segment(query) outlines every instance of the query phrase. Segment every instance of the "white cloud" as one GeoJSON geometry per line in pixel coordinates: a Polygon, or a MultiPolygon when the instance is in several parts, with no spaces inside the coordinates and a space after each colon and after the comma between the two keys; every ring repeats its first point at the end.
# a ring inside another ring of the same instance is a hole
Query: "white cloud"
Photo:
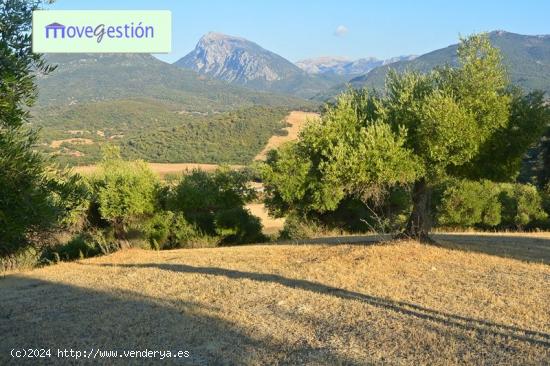
{"type": "Polygon", "coordinates": [[[335,30],[334,33],[335,36],[339,37],[343,37],[348,33],[348,29],[347,27],[343,25],[339,25],[335,30]]]}

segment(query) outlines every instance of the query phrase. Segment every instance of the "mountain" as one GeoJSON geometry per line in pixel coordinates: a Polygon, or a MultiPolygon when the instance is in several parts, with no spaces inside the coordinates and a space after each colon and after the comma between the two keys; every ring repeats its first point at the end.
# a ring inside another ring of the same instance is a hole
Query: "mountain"
{"type": "Polygon", "coordinates": [[[101,145],[108,143],[120,146],[123,156],[130,158],[137,157],[156,162],[217,162],[242,163],[249,160],[258,153],[273,134],[279,133],[284,126],[283,119],[290,109],[315,108],[315,103],[294,97],[252,90],[208,77],[161,61],[150,55],[136,54],[62,54],[46,56],[48,62],[57,66],[56,70],[47,76],[37,75],[39,98],[32,110],[32,125],[41,129],[38,149],[53,156],[62,164],[78,165],[95,163],[101,158],[101,145]]]}
{"type": "Polygon", "coordinates": [[[342,81],[338,76],[322,77],[308,74],[291,62],[280,56],[263,48],[257,44],[243,38],[231,36],[219,33],[210,32],[201,37],[194,50],[173,64],[185,69],[189,69],[213,78],[248,87],[253,89],[294,95],[307,98],[342,81]]]}
{"type": "Polygon", "coordinates": [[[345,66],[352,62],[351,60],[345,57],[331,56],[321,56],[323,57],[312,58],[300,60],[295,63],[298,67],[304,71],[309,74],[320,74],[331,73],[340,74],[340,75],[345,73],[345,66]]]}
{"type": "Polygon", "coordinates": [[[407,60],[412,60],[417,56],[411,55],[406,56],[399,56],[384,60],[382,60],[372,57],[352,60],[342,57],[334,57],[328,56],[308,59],[297,61],[296,65],[309,74],[333,74],[349,76],[357,76],[368,72],[376,67],[389,64],[400,61],[407,60]]]}
{"type": "Polygon", "coordinates": [[[220,111],[256,105],[291,106],[296,107],[308,105],[308,102],[290,97],[265,93],[260,93],[200,75],[190,70],[186,70],[161,61],[150,55],[140,54],[51,54],[46,56],[47,62],[58,66],[56,70],[47,76],[39,76],[37,80],[39,93],[38,107],[66,105],[70,105],[116,99],[141,98],[149,98],[169,104],[180,110],[204,112],[220,111]]]}
{"type": "MultiPolygon", "coordinates": [[[[550,35],[523,35],[502,31],[494,31],[489,33],[489,38],[492,44],[501,50],[503,57],[503,61],[508,71],[511,82],[527,90],[540,89],[550,93],[550,35]]],[[[424,72],[431,70],[436,66],[446,64],[457,65],[457,45],[456,44],[420,56],[413,60],[398,62],[375,68],[366,74],[353,79],[349,82],[355,87],[367,87],[382,88],[386,74],[390,68],[400,71],[408,69],[424,72]]],[[[342,86],[332,90],[333,95],[344,88],[342,86]]]]}

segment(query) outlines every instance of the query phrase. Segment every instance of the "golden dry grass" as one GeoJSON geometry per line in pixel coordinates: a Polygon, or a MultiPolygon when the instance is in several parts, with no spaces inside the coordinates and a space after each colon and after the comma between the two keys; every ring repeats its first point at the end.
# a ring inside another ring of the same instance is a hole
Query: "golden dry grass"
{"type": "Polygon", "coordinates": [[[263,226],[263,232],[268,235],[277,234],[284,226],[285,218],[274,218],[269,215],[267,209],[263,203],[252,203],[245,206],[247,207],[254,216],[257,216],[260,220],[263,226]]]}
{"type": "Polygon", "coordinates": [[[299,133],[308,121],[313,121],[319,117],[318,113],[298,111],[291,111],[285,120],[290,126],[284,129],[289,133],[285,136],[280,136],[276,135],[271,137],[268,142],[264,148],[253,160],[266,160],[267,152],[273,149],[275,149],[282,145],[283,143],[297,139],[299,133]]]}
{"type": "MultiPolygon", "coordinates": [[[[156,173],[162,176],[169,174],[177,174],[189,172],[193,170],[198,169],[205,171],[214,171],[220,166],[216,164],[183,163],[148,163],[149,167],[156,173]]],[[[74,172],[84,175],[89,175],[94,173],[97,169],[97,165],[86,165],[84,166],[77,166],[73,168],[74,172]]],[[[231,165],[232,168],[237,169],[243,168],[239,165],[231,165]]]]}
{"type": "Polygon", "coordinates": [[[50,143],[50,147],[55,148],[59,148],[62,144],[66,142],[68,143],[75,144],[88,145],[93,144],[93,140],[85,138],[70,138],[68,139],[54,140],[50,143]]]}
{"type": "MultiPolygon", "coordinates": [[[[0,365],[7,361],[7,350],[16,346],[27,346],[120,349],[182,349],[190,351],[189,364],[207,365],[218,364],[298,364],[321,365],[405,364],[409,365],[492,364],[541,365],[550,361],[550,265],[405,241],[375,245],[302,245],[258,246],[162,251],[126,250],[110,256],[51,266],[28,272],[9,275],[0,280],[0,335],[0,365]]],[[[138,360],[142,363],[157,364],[159,360],[138,360]]]]}

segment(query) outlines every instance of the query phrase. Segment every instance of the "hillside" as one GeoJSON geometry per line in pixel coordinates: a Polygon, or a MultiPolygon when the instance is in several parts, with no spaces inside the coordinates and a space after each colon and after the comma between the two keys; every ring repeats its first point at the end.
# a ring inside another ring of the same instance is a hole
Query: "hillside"
{"type": "MultiPolygon", "coordinates": [[[[537,36],[523,35],[502,31],[495,31],[488,34],[492,44],[500,49],[510,77],[511,82],[527,90],[540,89],[550,93],[550,35],[537,36]]],[[[422,55],[411,61],[402,61],[375,68],[366,74],[355,78],[350,81],[353,87],[383,88],[385,77],[390,68],[400,71],[409,69],[424,72],[431,70],[436,66],[445,64],[456,65],[457,61],[456,54],[457,44],[422,55]]],[[[336,95],[346,87],[341,85],[326,93],[322,93],[316,98],[323,99],[336,95]]]]}
{"type": "Polygon", "coordinates": [[[39,95],[37,108],[48,106],[62,106],[116,99],[139,98],[148,98],[174,105],[181,110],[205,112],[220,111],[257,105],[263,105],[297,107],[311,105],[311,103],[295,98],[253,91],[199,75],[192,71],[179,68],[161,61],[150,55],[140,54],[52,54],[46,56],[50,64],[58,65],[57,69],[49,75],[37,78],[39,95]]]}
{"type": "MultiPolygon", "coordinates": [[[[10,274],[0,279],[0,328],[11,335],[0,343],[0,363],[8,365],[11,348],[32,345],[54,349],[51,361],[57,364],[74,364],[74,359],[56,357],[56,348],[70,348],[93,353],[107,351],[138,350],[189,351],[186,359],[166,358],[161,363],[205,365],[219,364],[340,365],[391,364],[440,365],[460,364],[543,365],[550,359],[550,315],[546,304],[550,294],[550,269],[547,264],[523,261],[519,252],[511,256],[497,242],[480,247],[496,249],[495,255],[465,251],[456,242],[440,247],[403,242],[374,245],[279,245],[160,251],[126,250],[109,256],[55,265],[27,272],[10,274]]],[[[546,243],[544,258],[549,258],[547,240],[520,237],[514,246],[527,250],[530,244],[546,243]]],[[[137,358],[132,363],[159,364],[159,358],[137,358]]],[[[103,359],[106,364],[115,360],[103,359]]]]}
{"type": "Polygon", "coordinates": [[[173,64],[177,66],[195,71],[203,75],[253,89],[293,95],[306,98],[310,97],[345,80],[337,75],[333,75],[325,77],[310,75],[286,59],[246,39],[218,33],[210,32],[201,37],[194,50],[173,64]]]}
{"type": "Polygon", "coordinates": [[[273,135],[268,141],[264,148],[255,156],[254,160],[265,160],[269,151],[276,149],[287,142],[297,140],[300,132],[307,124],[307,123],[314,122],[319,119],[320,115],[317,113],[310,113],[298,111],[293,111],[284,119],[288,126],[283,129],[284,133],[273,135]]]}
{"type": "Polygon", "coordinates": [[[34,126],[41,128],[41,150],[54,154],[61,163],[82,165],[96,163],[100,156],[100,144],[108,142],[120,145],[124,156],[130,158],[141,158],[152,162],[245,163],[261,150],[268,138],[285,127],[280,122],[289,109],[312,108],[315,104],[299,98],[255,91],[204,76],[163,62],[150,55],[132,54],[64,54],[46,56],[49,62],[58,66],[54,72],[46,76],[38,76],[39,99],[32,111],[34,126]]]}
{"type": "Polygon", "coordinates": [[[178,162],[248,164],[265,145],[271,136],[282,133],[285,126],[283,119],[288,112],[287,108],[261,107],[261,106],[214,114],[204,114],[168,109],[164,103],[147,99],[120,99],[45,109],[32,120],[35,125],[42,128],[40,149],[47,153],[54,154],[62,164],[85,165],[97,162],[101,156],[101,145],[107,143],[112,143],[120,146],[122,155],[130,159],[142,159],[152,162],[178,162]]]}

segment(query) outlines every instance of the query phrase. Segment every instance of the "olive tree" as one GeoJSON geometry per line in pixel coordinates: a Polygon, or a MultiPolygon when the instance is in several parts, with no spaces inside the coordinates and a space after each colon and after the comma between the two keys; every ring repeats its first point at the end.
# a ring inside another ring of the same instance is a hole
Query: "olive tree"
{"type": "Polygon", "coordinates": [[[77,187],[77,177],[61,174],[40,154],[34,151],[38,133],[27,126],[30,117],[29,108],[33,105],[37,92],[34,80],[35,75],[39,73],[44,74],[54,70],[47,65],[39,54],[32,53],[30,33],[31,29],[32,11],[40,5],[39,1],[7,0],[0,2],[0,255],[9,255],[23,247],[55,227],[72,207],[79,204],[80,199],[77,187]]]}
{"type": "Polygon", "coordinates": [[[428,240],[428,234],[432,224],[431,197],[434,186],[446,178],[490,174],[511,177],[518,172],[518,161],[525,150],[537,137],[541,130],[538,126],[535,133],[518,131],[516,127],[525,125],[524,116],[534,125],[540,126],[545,123],[542,113],[527,113],[533,106],[540,107],[541,101],[538,97],[524,98],[511,92],[499,50],[491,46],[486,35],[481,34],[462,39],[458,49],[459,67],[440,67],[426,74],[411,71],[401,74],[390,72],[386,81],[385,93],[381,94],[364,90],[349,90],[339,97],[334,105],[329,105],[319,123],[311,124],[301,133],[299,141],[271,154],[263,169],[268,205],[274,214],[289,210],[309,210],[326,211],[333,210],[344,197],[350,195],[371,199],[397,185],[412,185],[412,210],[403,234],[422,240],[428,240]],[[490,151],[500,151],[502,156],[492,156],[490,151]],[[508,148],[496,139],[507,139],[508,148]],[[504,174],[500,161],[506,161],[504,174]]]}

